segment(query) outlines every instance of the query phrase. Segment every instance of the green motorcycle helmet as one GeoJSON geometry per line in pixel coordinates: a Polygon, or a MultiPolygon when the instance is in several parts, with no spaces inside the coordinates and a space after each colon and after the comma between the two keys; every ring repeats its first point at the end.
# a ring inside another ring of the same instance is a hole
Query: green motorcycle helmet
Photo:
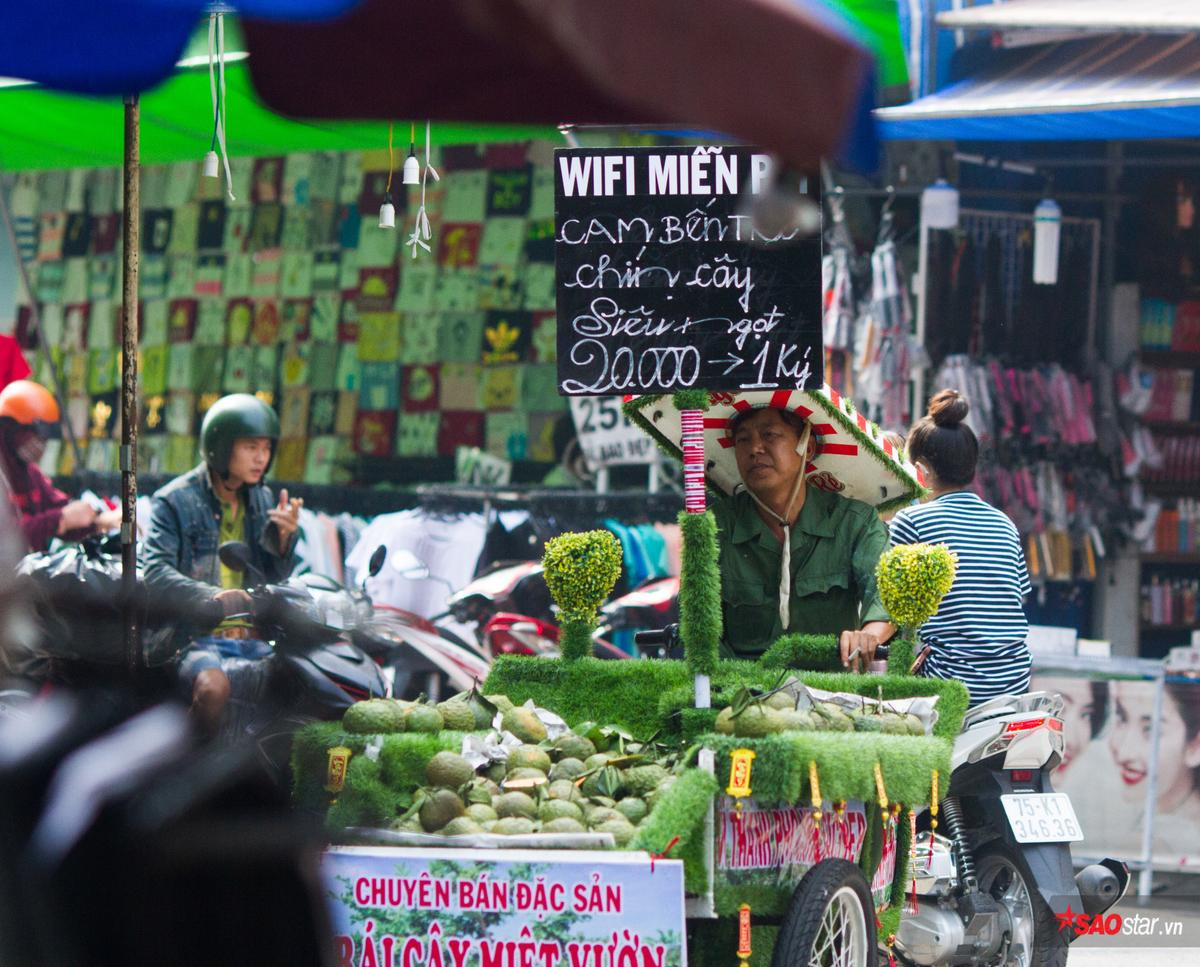
{"type": "Polygon", "coordinates": [[[279,420],[274,410],[255,396],[248,394],[232,394],[223,397],[212,405],[203,418],[200,434],[200,445],[203,458],[208,467],[222,478],[227,476],[235,440],[241,438],[268,438],[271,442],[271,454],[264,475],[269,472],[274,459],[280,433],[279,420]]]}

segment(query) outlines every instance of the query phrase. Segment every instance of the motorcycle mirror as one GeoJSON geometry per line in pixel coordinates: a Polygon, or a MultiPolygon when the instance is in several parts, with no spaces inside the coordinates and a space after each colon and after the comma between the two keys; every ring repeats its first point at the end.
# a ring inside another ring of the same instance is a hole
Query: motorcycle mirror
{"type": "Polygon", "coordinates": [[[389,561],[393,569],[403,577],[412,580],[419,580],[427,578],[431,575],[426,564],[418,558],[411,550],[401,548],[390,555],[389,561]]]}
{"type": "Polygon", "coordinates": [[[222,564],[231,570],[241,573],[246,572],[250,567],[250,548],[244,541],[228,541],[221,544],[218,550],[218,555],[222,564]]]}
{"type": "Polygon", "coordinates": [[[388,556],[388,551],[386,545],[379,545],[369,559],[368,568],[368,573],[370,577],[374,577],[379,574],[388,556]]]}

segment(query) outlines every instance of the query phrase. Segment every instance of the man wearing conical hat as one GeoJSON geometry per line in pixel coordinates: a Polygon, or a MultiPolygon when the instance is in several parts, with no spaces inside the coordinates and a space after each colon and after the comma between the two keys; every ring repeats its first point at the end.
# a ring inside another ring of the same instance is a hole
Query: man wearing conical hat
{"type": "MultiPolygon", "coordinates": [[[[896,633],[877,595],[875,569],[889,537],[878,511],[907,504],[923,492],[916,470],[892,441],[828,386],[808,391],[712,393],[703,419],[706,480],[715,497],[710,504],[718,525],[725,657],[757,658],[783,634],[837,635],[843,662],[849,667],[864,668],[878,646],[896,633]]],[[[657,396],[632,399],[630,416],[668,448],[678,453],[682,429],[677,409],[657,396]]]]}

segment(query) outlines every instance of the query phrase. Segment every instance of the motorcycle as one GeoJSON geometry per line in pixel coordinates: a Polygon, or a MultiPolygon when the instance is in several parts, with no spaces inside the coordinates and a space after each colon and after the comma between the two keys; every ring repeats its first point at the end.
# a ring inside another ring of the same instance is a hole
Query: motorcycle
{"type": "MultiPolygon", "coordinates": [[[[499,563],[455,593],[447,600],[447,610],[432,620],[437,621],[448,616],[462,624],[475,623],[479,649],[491,659],[500,654],[529,655],[551,657],[558,656],[559,630],[555,622],[556,616],[540,562],[527,561],[514,563],[499,563]]],[[[631,657],[602,638],[595,637],[592,656],[603,659],[623,660],[631,657]]]]}
{"type": "MultiPolygon", "coordinates": [[[[602,606],[600,610],[602,623],[598,632],[603,635],[618,631],[631,630],[636,632],[661,630],[678,621],[679,578],[674,576],[648,580],[636,588],[602,606]]],[[[640,648],[644,657],[655,658],[682,658],[682,651],[677,644],[673,650],[662,644],[640,648]]]]}
{"type": "MultiPolygon", "coordinates": [[[[411,611],[375,602],[370,619],[355,629],[352,637],[356,644],[381,664],[395,698],[415,699],[422,696],[436,702],[445,695],[470,689],[487,677],[491,661],[480,649],[465,641],[453,631],[411,611]]],[[[424,580],[432,578],[426,566],[408,550],[389,553],[385,545],[379,545],[371,557],[371,576],[378,573],[384,557],[397,573],[408,580],[424,580]]]]}
{"type": "Polygon", "coordinates": [[[1063,755],[1062,698],[1049,692],[997,697],[968,711],[954,746],[949,790],[940,803],[937,829],[928,810],[918,818],[911,888],[916,904],[915,912],[906,911],[896,935],[895,952],[902,963],[927,967],[946,965],[1002,964],[1006,967],[1041,967],[1065,963],[1068,946],[1079,934],[1060,918],[1074,914],[1101,916],[1123,897],[1131,879],[1125,863],[1107,858],[1074,874],[1069,843],[1084,839],[1068,795],[1054,792],[1049,777],[1063,755]]]}
{"type": "MultiPolygon", "coordinates": [[[[1084,839],[1068,795],[1053,792],[1050,776],[1061,760],[1063,748],[1062,698],[1048,692],[994,698],[968,711],[953,747],[949,788],[939,802],[936,818],[929,808],[918,816],[909,894],[916,907],[904,911],[895,939],[895,960],[910,967],[951,967],[983,965],[1002,967],[1056,967],[1065,963],[1068,945],[1079,935],[1060,918],[1080,914],[1090,918],[1104,914],[1124,896],[1131,876],[1125,863],[1107,858],[1074,874],[1069,843],[1084,839]]],[[[636,635],[640,647],[670,650],[678,647],[678,624],[663,629],[636,635]]],[[[887,658],[887,645],[877,648],[876,658],[887,658]]],[[[880,964],[888,963],[889,951],[880,949],[880,964]]]]}
{"type": "MultiPolygon", "coordinates": [[[[231,680],[231,716],[226,735],[235,740],[244,736],[256,744],[262,763],[278,781],[286,777],[293,733],[310,722],[337,720],[353,702],[388,695],[390,690],[380,666],[352,640],[353,632],[371,618],[371,602],[362,592],[353,592],[322,576],[306,575],[291,578],[280,584],[268,584],[251,564],[248,545],[235,541],[222,544],[218,552],[223,565],[256,581],[247,590],[253,604],[248,616],[274,652],[263,660],[232,659],[221,662],[231,680]]],[[[383,563],[382,554],[371,560],[377,574],[383,563]]]]}

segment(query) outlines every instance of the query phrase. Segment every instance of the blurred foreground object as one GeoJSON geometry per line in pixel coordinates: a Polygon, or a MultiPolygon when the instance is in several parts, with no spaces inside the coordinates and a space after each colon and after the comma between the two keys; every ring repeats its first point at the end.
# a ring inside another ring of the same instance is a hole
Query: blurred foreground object
{"type": "Polygon", "coordinates": [[[269,107],[288,116],[314,118],[423,118],[521,123],[680,124],[726,133],[780,153],[793,166],[812,171],[821,158],[846,154],[860,167],[873,168],[875,146],[870,112],[874,89],[870,57],[819,4],[792,0],[609,0],[599,3],[582,0],[451,0],[435,4],[366,0],[339,19],[318,24],[243,21],[253,83],[269,107]],[[404,48],[401,71],[397,73],[397,37],[416,39],[404,48]]]}
{"type": "Polygon", "coordinates": [[[103,701],[61,693],[30,705],[25,716],[0,721],[0,846],[6,861],[0,868],[0,963],[54,967],[244,964],[313,967],[327,963],[332,947],[318,879],[319,843],[287,815],[286,795],[267,780],[248,757],[200,750],[182,707],[162,704],[129,717],[129,699],[115,694],[103,701]]]}

